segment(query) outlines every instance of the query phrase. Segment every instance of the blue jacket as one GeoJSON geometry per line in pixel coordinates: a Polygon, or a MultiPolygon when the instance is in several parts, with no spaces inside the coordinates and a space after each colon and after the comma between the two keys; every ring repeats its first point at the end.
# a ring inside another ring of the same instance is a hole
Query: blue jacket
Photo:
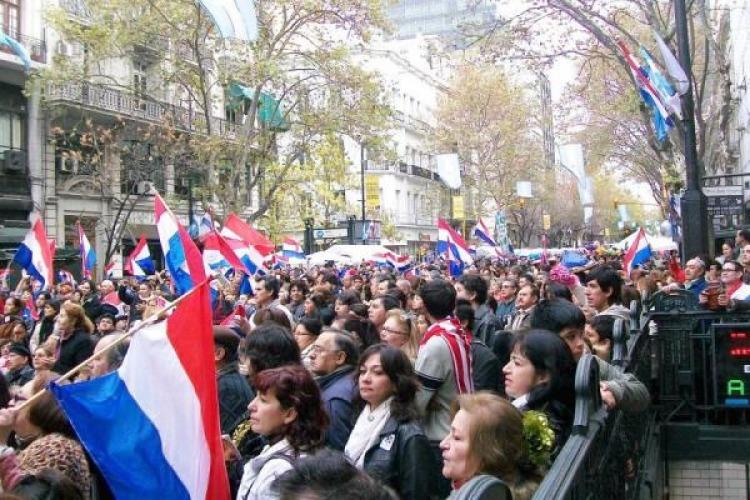
{"type": "Polygon", "coordinates": [[[707,287],[707,283],[705,279],[705,276],[701,276],[700,278],[692,281],[689,286],[685,289],[695,294],[697,298],[703,291],[707,287]]]}
{"type": "Polygon", "coordinates": [[[326,444],[336,450],[343,451],[353,427],[352,408],[352,401],[355,389],[354,382],[354,366],[347,366],[317,379],[322,395],[322,399],[330,420],[330,424],[326,433],[326,444]]]}

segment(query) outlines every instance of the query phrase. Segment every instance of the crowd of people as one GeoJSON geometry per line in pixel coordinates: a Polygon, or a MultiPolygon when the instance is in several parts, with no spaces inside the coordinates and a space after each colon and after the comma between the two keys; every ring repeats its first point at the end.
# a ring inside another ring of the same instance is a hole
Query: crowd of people
{"type": "MultiPolygon", "coordinates": [[[[625,273],[620,258],[593,254],[586,265],[569,269],[552,256],[545,262],[480,260],[454,277],[442,263],[421,264],[405,275],[375,264],[278,269],[252,279],[252,294],[240,294],[242,276],[214,281],[218,295],[214,307],[214,355],[224,453],[232,493],[237,499],[312,498],[495,498],[506,486],[515,500],[530,499],[572,431],[575,402],[574,383],[577,362],[588,351],[599,364],[601,401],[610,409],[641,413],[651,400],[644,383],[610,364],[616,318],[628,320],[631,300],[641,301],[658,291],[686,290],[706,307],[740,307],[750,291],[742,279],[750,262],[750,243],[739,257],[727,250],[716,263],[695,257],[678,270],[667,256],[625,273]]],[[[131,278],[59,284],[42,293],[26,278],[12,292],[4,289],[0,334],[0,407],[12,408],[45,388],[47,384],[116,341],[119,346],[95,357],[76,375],[76,382],[105,375],[119,367],[128,351],[121,335],[174,298],[167,274],[161,272],[140,281],[131,278]]],[[[106,498],[112,495],[52,396],[46,394],[21,412],[0,409],[0,478],[4,490],[22,498],[29,489],[65,492],[65,498],[106,498]]]]}

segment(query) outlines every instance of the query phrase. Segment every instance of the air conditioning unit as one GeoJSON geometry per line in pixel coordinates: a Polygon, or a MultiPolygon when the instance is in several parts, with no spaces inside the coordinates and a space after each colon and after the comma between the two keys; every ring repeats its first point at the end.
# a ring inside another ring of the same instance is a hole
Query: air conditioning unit
{"type": "Polygon", "coordinates": [[[61,173],[72,174],[76,174],[78,171],[78,160],[73,158],[67,157],[59,157],[59,170],[61,173]]]}
{"type": "Polygon", "coordinates": [[[72,55],[72,50],[70,44],[69,44],[62,40],[59,40],[55,46],[55,50],[56,54],[63,56],[68,56],[72,55]]]}
{"type": "Polygon", "coordinates": [[[158,193],[153,183],[149,181],[139,181],[135,186],[135,194],[142,195],[154,195],[158,193]]]}
{"type": "Polygon", "coordinates": [[[3,163],[5,172],[11,174],[16,174],[25,173],[27,164],[25,151],[17,150],[6,150],[4,153],[4,159],[3,163]]]}

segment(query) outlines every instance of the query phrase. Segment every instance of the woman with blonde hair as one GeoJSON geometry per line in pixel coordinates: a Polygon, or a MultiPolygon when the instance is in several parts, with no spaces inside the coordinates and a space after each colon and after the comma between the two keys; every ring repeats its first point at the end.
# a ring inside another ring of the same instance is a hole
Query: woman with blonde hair
{"type": "Polygon", "coordinates": [[[415,320],[399,309],[394,309],[387,312],[385,321],[380,330],[380,337],[382,342],[402,350],[413,363],[416,358],[419,344],[418,332],[415,320]]]}
{"type": "Polygon", "coordinates": [[[62,306],[55,325],[55,333],[52,337],[57,339],[56,362],[52,370],[63,375],[92,355],[93,351],[93,342],[90,334],[94,331],[94,325],[86,315],[83,308],[78,304],[67,301],[62,306]]]}
{"type": "Polygon", "coordinates": [[[502,498],[501,493],[506,488],[493,478],[498,478],[508,487],[514,500],[529,500],[541,481],[548,464],[555,436],[542,412],[528,412],[524,415],[506,400],[490,392],[481,392],[473,394],[465,394],[458,397],[450,432],[440,444],[443,457],[443,475],[452,481],[454,488],[449,499],[465,499],[502,498]]]}

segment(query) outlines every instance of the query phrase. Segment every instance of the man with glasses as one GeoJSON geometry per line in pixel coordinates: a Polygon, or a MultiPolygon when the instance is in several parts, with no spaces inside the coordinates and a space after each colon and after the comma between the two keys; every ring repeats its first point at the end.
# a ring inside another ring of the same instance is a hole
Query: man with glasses
{"type": "Polygon", "coordinates": [[[316,339],[309,357],[311,371],[315,376],[321,391],[321,395],[330,420],[330,425],[326,433],[326,444],[334,449],[343,451],[353,426],[352,417],[352,400],[355,390],[353,375],[359,356],[359,350],[351,335],[343,331],[328,328],[324,330],[316,339]]]}
{"type": "Polygon", "coordinates": [[[497,303],[495,314],[503,324],[507,324],[509,320],[516,312],[516,302],[517,282],[513,279],[503,279],[494,296],[497,303]]]}
{"type": "MultiPolygon", "coordinates": [[[[750,285],[743,283],[743,268],[739,262],[732,260],[727,260],[722,267],[720,280],[722,286],[722,290],[717,299],[720,306],[725,307],[729,306],[731,301],[747,300],[750,296],[750,285]]],[[[708,303],[708,296],[705,290],[699,297],[699,302],[704,305],[708,303]]]]}

